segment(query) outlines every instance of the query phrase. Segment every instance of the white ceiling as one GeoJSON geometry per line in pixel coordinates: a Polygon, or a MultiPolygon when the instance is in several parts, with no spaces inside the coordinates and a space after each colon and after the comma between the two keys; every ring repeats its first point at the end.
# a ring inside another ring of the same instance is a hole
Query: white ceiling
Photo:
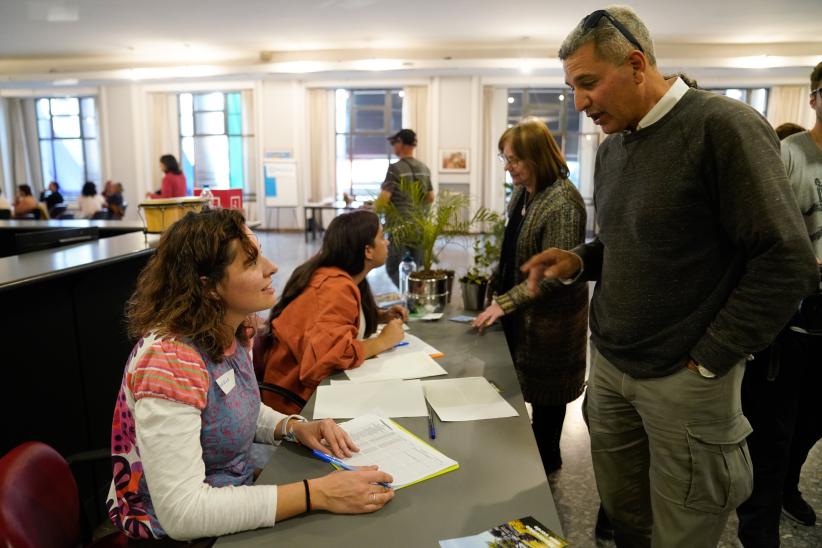
{"type": "MultiPolygon", "coordinates": [[[[0,77],[7,82],[73,76],[96,78],[117,77],[117,70],[164,66],[219,65],[221,73],[357,70],[356,62],[377,59],[397,60],[384,67],[399,70],[481,68],[497,67],[502,59],[533,59],[534,69],[556,69],[555,50],[566,34],[584,15],[604,5],[590,0],[567,2],[528,0],[505,2],[495,0],[0,0],[0,77]]],[[[631,3],[653,32],[659,57],[679,66],[731,66],[719,59],[738,57],[772,56],[772,67],[806,66],[822,58],[822,0],[691,0],[687,1],[636,0],[631,3]]]]}

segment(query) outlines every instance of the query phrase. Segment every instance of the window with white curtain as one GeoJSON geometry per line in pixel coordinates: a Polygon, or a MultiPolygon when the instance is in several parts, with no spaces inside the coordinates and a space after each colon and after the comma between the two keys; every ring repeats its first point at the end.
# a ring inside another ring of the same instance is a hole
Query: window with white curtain
{"type": "Polygon", "coordinates": [[[387,141],[388,137],[401,129],[402,123],[402,108],[404,92],[400,89],[337,89],[335,93],[336,174],[337,190],[338,194],[346,193],[365,197],[376,196],[383,181],[389,164],[397,159],[387,141]]]}
{"type": "Polygon", "coordinates": [[[100,154],[98,138],[96,110],[94,97],[54,97],[36,99],[36,111],[40,158],[41,162],[44,186],[53,181],[59,182],[63,198],[72,199],[80,195],[83,184],[87,181],[95,182],[100,190],[100,154]]]}
{"type": "Polygon", "coordinates": [[[186,177],[189,188],[207,186],[218,189],[239,188],[254,192],[252,163],[254,136],[249,114],[244,108],[242,92],[226,92],[182,93],[178,95],[181,161],[180,165],[186,177]]]}
{"type": "Polygon", "coordinates": [[[743,102],[751,106],[765,116],[767,112],[768,101],[769,97],[769,88],[719,88],[708,90],[743,102]]]}
{"type": "MultiPolygon", "coordinates": [[[[563,153],[570,172],[569,178],[579,188],[579,173],[580,165],[579,158],[581,113],[576,112],[572,91],[564,89],[519,88],[510,88],[508,92],[508,122],[507,127],[511,127],[525,117],[534,116],[545,122],[563,153]]],[[[506,172],[506,179],[510,181],[506,172]]]]}

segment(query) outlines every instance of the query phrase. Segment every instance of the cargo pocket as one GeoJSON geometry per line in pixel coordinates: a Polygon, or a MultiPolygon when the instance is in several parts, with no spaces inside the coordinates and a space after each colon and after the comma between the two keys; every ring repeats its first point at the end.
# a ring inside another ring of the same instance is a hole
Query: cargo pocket
{"type": "Polygon", "coordinates": [[[706,423],[692,424],[686,426],[691,460],[691,481],[689,491],[685,501],[685,506],[695,510],[710,513],[720,513],[734,509],[749,497],[753,486],[753,477],[750,456],[745,439],[753,430],[744,415],[740,414],[730,418],[706,423]]]}

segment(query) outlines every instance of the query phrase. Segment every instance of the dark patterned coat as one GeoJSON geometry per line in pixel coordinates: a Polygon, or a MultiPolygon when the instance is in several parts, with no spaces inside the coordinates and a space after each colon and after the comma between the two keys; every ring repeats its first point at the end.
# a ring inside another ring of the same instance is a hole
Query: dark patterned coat
{"type": "MultiPolygon", "coordinates": [[[[555,280],[544,280],[540,283],[541,293],[536,297],[531,296],[526,285],[526,274],[519,272],[519,267],[532,256],[550,247],[556,247],[568,250],[584,242],[586,222],[586,214],[583,199],[573,184],[568,179],[562,179],[535,194],[523,220],[516,245],[517,284],[507,292],[495,296],[495,300],[506,313],[506,335],[513,340],[513,360],[525,400],[536,405],[560,405],[574,400],[582,393],[586,366],[588,297],[587,283],[577,283],[567,285],[555,280]]],[[[510,201],[510,208],[515,207],[525,189],[520,187],[515,189],[510,201]]]]}

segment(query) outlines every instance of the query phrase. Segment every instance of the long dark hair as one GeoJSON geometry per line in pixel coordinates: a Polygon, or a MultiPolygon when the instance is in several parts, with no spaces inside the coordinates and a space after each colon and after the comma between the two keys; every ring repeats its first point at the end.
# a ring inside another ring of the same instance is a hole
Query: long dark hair
{"type": "MultiPolygon", "coordinates": [[[[365,262],[365,246],[373,246],[380,227],[379,217],[371,211],[357,210],[337,217],[330,223],[326,231],[320,251],[307,261],[294,270],[286,284],[279,301],[272,309],[269,319],[269,326],[306,288],[316,270],[321,267],[337,267],[353,277],[363,271],[365,262]]],[[[363,313],[365,317],[365,338],[376,332],[377,322],[377,306],[367,280],[363,279],[358,286],[360,292],[363,313]]],[[[273,334],[269,332],[269,341],[273,341],[273,334]]]]}
{"type": "MultiPolygon", "coordinates": [[[[197,213],[189,213],[164,232],[154,255],[138,278],[136,290],[125,307],[129,334],[136,339],[154,331],[161,336],[175,336],[191,340],[214,361],[222,361],[224,352],[234,338],[223,331],[223,320],[226,312],[224,300],[215,296],[217,287],[226,277],[227,269],[238,253],[243,253],[248,264],[258,257],[258,248],[249,239],[244,229],[245,221],[239,210],[216,208],[197,213]]],[[[245,330],[241,325],[233,336],[242,342],[249,340],[245,330]]]]}
{"type": "Polygon", "coordinates": [[[182,173],[177,160],[173,155],[167,154],[160,157],[160,163],[165,167],[166,171],[178,175],[182,173]]]}

